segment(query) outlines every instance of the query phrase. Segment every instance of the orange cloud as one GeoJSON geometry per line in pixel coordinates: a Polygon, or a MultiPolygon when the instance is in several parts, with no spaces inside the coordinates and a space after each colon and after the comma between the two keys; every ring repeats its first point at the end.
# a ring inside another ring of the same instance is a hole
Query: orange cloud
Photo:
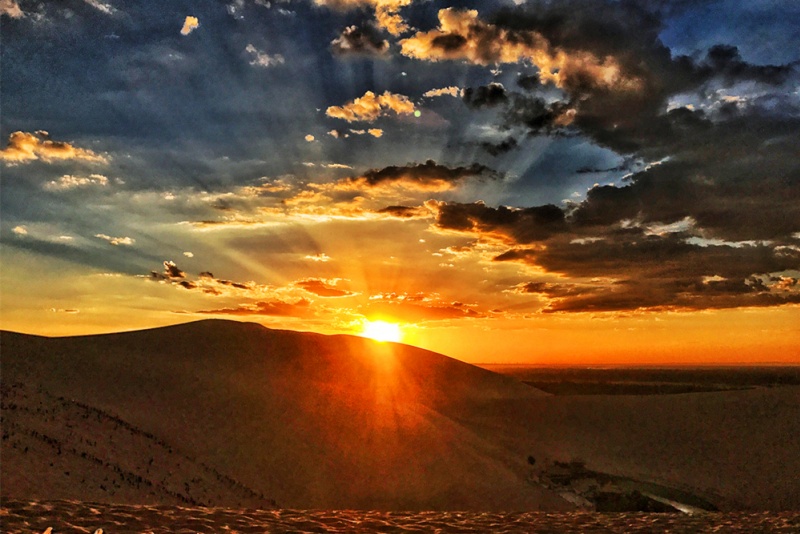
{"type": "Polygon", "coordinates": [[[416,109],[415,105],[406,96],[392,93],[388,91],[379,96],[368,90],[364,95],[342,106],[331,106],[326,111],[327,116],[342,119],[348,122],[361,121],[372,122],[390,110],[399,115],[406,114],[412,114],[416,109]]]}
{"type": "Polygon", "coordinates": [[[397,36],[409,29],[402,16],[398,13],[401,8],[411,4],[413,0],[314,0],[316,5],[329,7],[335,9],[342,10],[346,10],[364,7],[373,7],[375,10],[375,16],[379,26],[393,35],[397,36]]]}
{"type": "Polygon", "coordinates": [[[20,18],[24,16],[24,14],[15,0],[0,0],[0,15],[6,15],[12,18],[20,18]]]}
{"type": "Polygon", "coordinates": [[[430,97],[428,98],[443,96],[447,95],[459,98],[463,94],[463,90],[455,86],[449,86],[445,87],[436,89],[432,89],[424,93],[422,97],[430,97]]]}
{"type": "Polygon", "coordinates": [[[11,133],[6,149],[0,150],[0,159],[13,164],[26,163],[37,160],[41,160],[49,163],[55,160],[80,160],[101,163],[107,163],[109,159],[90,150],[76,147],[66,142],[54,141],[49,138],[49,134],[45,131],[38,131],[33,134],[20,131],[11,133]]]}
{"type": "Polygon", "coordinates": [[[197,17],[191,16],[186,16],[183,26],[180,33],[185,36],[190,34],[193,31],[200,25],[197,17]]]}
{"type": "Polygon", "coordinates": [[[401,53],[409,57],[431,61],[452,60],[464,60],[481,65],[527,61],[539,68],[541,79],[550,81],[562,88],[589,81],[595,86],[623,90],[639,90],[642,86],[642,80],[624,75],[620,65],[612,55],[600,58],[587,51],[566,51],[551,45],[547,38],[535,31],[505,29],[479,20],[477,10],[462,10],[448,8],[438,11],[439,28],[426,32],[419,32],[409,38],[400,41],[401,53]]]}

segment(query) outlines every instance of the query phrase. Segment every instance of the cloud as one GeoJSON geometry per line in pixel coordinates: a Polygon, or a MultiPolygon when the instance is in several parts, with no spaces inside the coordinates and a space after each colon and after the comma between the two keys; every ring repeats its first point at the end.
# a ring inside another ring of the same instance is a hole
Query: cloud
{"type": "Polygon", "coordinates": [[[466,178],[477,177],[496,179],[499,175],[487,167],[476,163],[469,166],[450,167],[439,164],[432,160],[428,160],[424,163],[412,164],[401,166],[389,166],[379,169],[370,169],[360,176],[342,179],[334,184],[333,189],[345,190],[374,188],[388,185],[423,191],[442,191],[451,189],[466,178]]]}
{"type": "Polygon", "coordinates": [[[82,188],[96,186],[101,186],[103,187],[108,185],[108,177],[98,174],[92,174],[87,176],[64,175],[57,180],[48,182],[44,184],[43,189],[50,191],[65,191],[78,188],[82,188]]]}
{"type": "Polygon", "coordinates": [[[478,19],[478,11],[448,8],[438,11],[439,27],[431,31],[417,33],[411,37],[400,41],[401,53],[410,57],[429,61],[462,60],[481,65],[529,62],[539,69],[541,78],[563,88],[573,86],[578,83],[617,90],[636,91],[643,89],[641,82],[636,76],[625,73],[617,60],[611,54],[600,57],[586,50],[570,50],[554,46],[542,33],[532,30],[501,27],[478,19]]]}
{"type": "Polygon", "coordinates": [[[294,283],[295,286],[321,297],[343,297],[352,296],[356,294],[350,291],[336,287],[338,283],[342,279],[331,279],[329,280],[317,278],[307,278],[294,283]]]}
{"type": "Polygon", "coordinates": [[[330,256],[324,253],[320,253],[313,255],[305,255],[304,259],[315,262],[327,263],[331,260],[330,256]]]}
{"type": "Polygon", "coordinates": [[[518,147],[518,143],[515,138],[510,136],[503,140],[496,143],[489,142],[487,141],[480,143],[481,148],[493,156],[497,156],[508,152],[518,147]]]}
{"type": "Polygon", "coordinates": [[[284,64],[285,60],[283,56],[279,54],[270,55],[257,49],[253,44],[248,44],[244,50],[254,58],[250,60],[250,65],[266,68],[277,65],[284,64]]]}
{"type": "Polygon", "coordinates": [[[459,302],[453,302],[445,301],[437,294],[380,293],[371,295],[367,305],[359,311],[366,316],[374,316],[389,317],[395,320],[411,323],[471,318],[482,318],[486,315],[479,311],[475,305],[469,305],[459,302]]]}
{"type": "Polygon", "coordinates": [[[244,305],[233,308],[226,308],[205,310],[201,310],[193,313],[211,315],[224,315],[247,316],[253,315],[272,316],[303,317],[310,315],[310,300],[302,299],[293,302],[289,302],[280,300],[263,301],[252,304],[244,305]]]}
{"type": "Polygon", "coordinates": [[[383,56],[389,51],[389,42],[382,37],[377,27],[371,23],[366,23],[362,26],[351,25],[345,28],[339,36],[331,42],[331,49],[334,54],[339,56],[352,55],[383,56]]]}
{"type": "Polygon", "coordinates": [[[655,232],[655,226],[624,219],[625,213],[608,214],[608,218],[587,220],[580,214],[591,207],[597,197],[590,194],[586,201],[568,213],[553,205],[519,209],[502,207],[493,208],[481,203],[464,204],[429,201],[426,205],[435,215],[435,228],[478,236],[482,239],[503,243],[510,248],[494,259],[499,262],[521,262],[535,267],[543,272],[558,275],[564,282],[533,282],[514,287],[517,292],[536,294],[548,301],[545,312],[617,311],[645,309],[713,309],[748,306],[770,306],[800,302],[800,291],[780,291],[787,284],[779,282],[779,273],[790,271],[800,266],[800,250],[782,249],[769,242],[747,244],[727,243],[708,245],[692,236],[701,231],[693,224],[660,224],[655,232]]]}
{"type": "Polygon", "coordinates": [[[113,237],[102,233],[100,234],[95,234],[96,238],[104,240],[115,246],[132,246],[135,242],[134,238],[126,237],[113,237]]]}
{"type": "Polygon", "coordinates": [[[0,159],[11,164],[27,163],[38,159],[48,163],[58,160],[76,160],[97,163],[108,163],[107,158],[90,150],[76,147],[69,143],[51,140],[48,133],[44,131],[38,131],[33,134],[21,131],[17,131],[10,134],[7,147],[0,151],[0,159]]]}
{"type": "Polygon", "coordinates": [[[430,98],[443,96],[448,95],[454,97],[459,97],[463,94],[463,90],[455,86],[442,87],[444,88],[432,89],[427,91],[421,96],[430,98]]]}
{"type": "Polygon", "coordinates": [[[388,215],[395,218],[402,219],[406,219],[425,218],[430,217],[430,212],[423,207],[401,206],[388,206],[377,211],[377,213],[384,215],[388,215]]]}
{"type": "Polygon", "coordinates": [[[6,15],[12,18],[22,18],[24,15],[23,11],[20,8],[16,0],[0,0],[0,15],[6,15]]]}
{"type": "Polygon", "coordinates": [[[252,282],[243,283],[215,277],[212,272],[206,271],[200,272],[195,279],[190,279],[184,271],[178,267],[174,261],[168,260],[163,262],[164,272],[151,271],[147,278],[153,281],[177,286],[189,290],[198,290],[204,294],[216,296],[244,296],[250,298],[257,298],[272,294],[274,288],[252,282]]]}
{"type": "Polygon", "coordinates": [[[386,91],[381,95],[376,95],[368,90],[364,95],[342,106],[332,106],[326,109],[326,116],[342,119],[348,122],[361,121],[371,122],[391,110],[399,115],[406,114],[412,114],[416,109],[415,105],[405,96],[386,91]]]}
{"type": "Polygon", "coordinates": [[[104,3],[97,0],[84,0],[87,4],[100,11],[106,14],[111,15],[117,11],[114,7],[109,4],[104,3]]]}
{"type": "MultiPolygon", "coordinates": [[[[366,135],[368,134],[374,137],[379,138],[383,136],[383,130],[378,128],[371,128],[366,130],[362,129],[349,129],[349,132],[354,135],[366,135]]],[[[329,132],[329,134],[336,138],[340,136],[339,132],[333,131],[329,132]]],[[[346,134],[345,137],[349,137],[346,134]]]]}
{"type": "Polygon", "coordinates": [[[185,20],[181,29],[180,33],[185,36],[188,35],[197,28],[198,28],[200,24],[198,18],[193,16],[186,16],[185,20]]]}
{"type": "Polygon", "coordinates": [[[554,205],[546,205],[528,208],[513,208],[502,206],[495,208],[490,207],[481,201],[469,204],[428,201],[425,205],[435,214],[435,224],[438,228],[488,236],[515,244],[523,243],[528,245],[568,231],[567,217],[562,209],[554,205]]]}
{"type": "Polygon", "coordinates": [[[342,10],[347,10],[364,7],[374,7],[376,20],[379,26],[393,35],[398,36],[410,28],[398,12],[401,8],[411,4],[413,0],[313,0],[316,5],[329,7],[333,9],[342,10]]]}
{"type": "MultiPolygon", "coordinates": [[[[796,88],[797,65],[753,65],[743,60],[737,48],[721,44],[691,58],[674,54],[658,39],[664,26],[659,14],[634,3],[600,4],[569,0],[528,9],[502,10],[486,23],[473,12],[442,10],[438,30],[420,33],[402,42],[406,55],[433,61],[455,59],[481,64],[525,61],[539,68],[539,74],[517,80],[524,93],[515,93],[498,84],[465,90],[463,98],[469,108],[498,107],[501,131],[515,132],[524,125],[524,134],[582,135],[618,153],[626,164],[604,169],[581,168],[577,172],[620,173],[617,185],[597,185],[588,191],[584,202],[518,208],[431,201],[425,204],[434,218],[434,230],[470,235],[508,247],[495,261],[523,263],[561,281],[535,281],[514,290],[542,299],[550,312],[656,309],[711,309],[751,306],[774,306],[798,302],[798,290],[784,278],[796,279],[800,256],[794,236],[800,226],[800,177],[793,132],[800,130],[800,112],[787,95],[796,88]],[[558,97],[546,84],[558,86],[562,91],[558,97]]],[[[498,143],[483,143],[482,148],[495,155],[514,148],[517,140],[512,135],[498,143]]]]}
{"type": "Polygon", "coordinates": [[[499,83],[491,83],[485,86],[480,86],[476,88],[468,88],[463,91],[462,101],[468,106],[473,109],[488,107],[492,107],[507,102],[508,98],[506,91],[503,85],[499,83]]]}
{"type": "MultiPolygon", "coordinates": [[[[647,3],[623,2],[610,4],[572,0],[540,6],[535,9],[522,8],[500,10],[488,23],[462,12],[447,12],[444,25],[438,31],[448,30],[440,44],[452,41],[452,50],[434,43],[435,36],[423,39],[432,49],[433,58],[470,58],[472,54],[498,62],[510,50],[510,57],[528,61],[539,68],[537,76],[520,78],[518,84],[533,95],[512,95],[505,118],[507,124],[527,124],[533,133],[546,132],[549,128],[570,126],[600,144],[623,154],[637,153],[647,159],[659,159],[670,154],[671,146],[692,135],[699,135],[710,117],[702,117],[697,110],[668,108],[672,95],[702,94],[740,83],[760,84],[759,90],[774,91],[770,106],[775,106],[775,98],[785,99],[791,80],[798,77],[797,64],[755,66],[744,61],[736,47],[725,45],[712,46],[704,56],[690,57],[675,54],[662,43],[659,36],[665,25],[660,11],[647,3]],[[535,93],[548,83],[553,83],[565,91],[565,99],[555,102],[535,93]],[[541,52],[541,57],[527,57],[535,49],[541,52]],[[462,37],[463,44],[454,43],[462,37]],[[509,39],[512,46],[506,50],[509,39]]],[[[719,105],[713,120],[724,119],[723,114],[736,109],[737,104],[719,105]]]]}
{"type": "Polygon", "coordinates": [[[185,278],[185,272],[179,269],[176,264],[172,261],[164,261],[164,273],[166,277],[171,279],[176,278],[181,279],[185,278]]]}

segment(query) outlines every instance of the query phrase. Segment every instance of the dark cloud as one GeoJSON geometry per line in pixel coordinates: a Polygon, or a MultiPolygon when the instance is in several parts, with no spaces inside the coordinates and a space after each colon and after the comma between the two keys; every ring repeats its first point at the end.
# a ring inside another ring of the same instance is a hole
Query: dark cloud
{"type": "Polygon", "coordinates": [[[435,213],[435,225],[441,229],[474,234],[511,245],[510,249],[496,257],[494,261],[516,261],[536,266],[545,272],[558,274],[572,281],[558,284],[534,282],[517,288],[521,292],[542,294],[550,301],[546,311],[602,311],[662,308],[698,309],[750,306],[770,306],[799,302],[800,296],[790,276],[773,274],[796,270],[800,265],[800,246],[775,242],[728,242],[716,243],[700,237],[694,219],[688,218],[673,224],[648,224],[625,218],[628,213],[611,211],[615,203],[608,204],[609,211],[588,221],[581,215],[606,194],[629,193],[632,202],[640,197],[628,190],[636,185],[625,188],[596,188],[585,202],[570,212],[554,206],[521,209],[493,208],[480,203],[467,204],[435,202],[426,204],[435,213]]]}
{"type": "Polygon", "coordinates": [[[388,215],[398,218],[403,219],[426,217],[430,216],[429,211],[421,207],[401,206],[387,206],[387,207],[380,209],[377,213],[388,215]]]}
{"type": "Polygon", "coordinates": [[[177,282],[185,278],[185,273],[177,267],[177,266],[173,261],[167,260],[163,262],[164,270],[163,272],[151,271],[150,278],[157,281],[173,281],[177,282]]]}
{"type": "Polygon", "coordinates": [[[497,156],[508,152],[518,147],[518,141],[513,137],[510,136],[505,139],[497,143],[483,142],[480,144],[481,148],[493,156],[497,156]]]}
{"type": "Polygon", "coordinates": [[[198,276],[198,280],[190,280],[186,278],[186,273],[182,270],[172,261],[163,261],[164,267],[164,272],[160,273],[152,270],[149,277],[152,280],[177,285],[186,289],[191,290],[198,289],[207,294],[220,295],[224,287],[229,287],[241,290],[250,291],[254,289],[253,284],[246,284],[223,279],[216,278],[211,272],[207,271],[200,272],[198,276]]]}
{"type": "Polygon", "coordinates": [[[541,86],[541,80],[539,76],[535,74],[531,75],[520,76],[517,80],[517,85],[521,88],[530,91],[537,89],[541,86]]]}
{"type": "Polygon", "coordinates": [[[745,61],[735,46],[718,45],[695,57],[675,55],[659,40],[664,9],[644,2],[599,3],[577,0],[502,11],[486,22],[473,19],[467,31],[453,22],[469,18],[461,12],[447,11],[438,31],[466,37],[446,52],[425,33],[415,43],[432,59],[461,58],[480,63],[487,53],[502,57],[528,54],[535,48],[553,54],[556,49],[584,66],[567,62],[558,75],[542,70],[546,76],[520,78],[517,84],[529,93],[498,92],[489,100],[488,88],[464,98],[474,109],[491,103],[503,106],[501,127],[526,126],[529,133],[583,135],[623,156],[626,163],[609,169],[581,168],[578,173],[631,173],[619,184],[593,187],[581,203],[524,208],[490,207],[480,203],[428,203],[438,228],[465,232],[510,245],[495,261],[519,261],[568,278],[567,283],[534,282],[517,290],[537,294],[548,300],[547,311],[600,311],[663,308],[696,309],[780,305],[799,301],[793,276],[780,275],[800,268],[800,250],[796,237],[800,227],[800,149],[795,132],[800,131],[800,109],[786,95],[798,76],[797,65],[754,65],[745,61]],[[542,85],[552,82],[562,90],[563,98],[555,101],[542,85]],[[741,97],[724,97],[737,84],[748,89],[741,97]],[[698,101],[696,106],[674,104],[677,97],[698,101]],[[617,83],[605,83],[603,76],[613,76],[617,83]],[[480,49],[467,51],[468,43],[480,49]]]}
{"type": "Polygon", "coordinates": [[[294,285],[309,292],[321,297],[343,297],[355,295],[350,291],[336,287],[337,280],[330,281],[317,278],[308,278],[303,280],[297,281],[294,285]]]}
{"type": "Polygon", "coordinates": [[[468,177],[479,177],[498,178],[498,173],[483,165],[475,163],[469,166],[450,167],[439,164],[432,160],[428,160],[424,163],[412,164],[401,166],[389,166],[379,169],[373,169],[369,170],[359,177],[346,179],[341,182],[342,186],[360,185],[370,187],[393,183],[400,183],[408,187],[423,189],[437,189],[448,188],[468,177]]]}
{"type": "Polygon", "coordinates": [[[369,55],[378,56],[385,55],[389,49],[389,42],[383,38],[379,28],[369,21],[360,26],[353,25],[348,27],[343,30],[339,37],[331,42],[331,49],[334,54],[339,55],[369,55]]]}
{"type": "Polygon", "coordinates": [[[508,99],[504,86],[499,83],[490,83],[490,84],[473,88],[467,88],[463,91],[462,100],[469,108],[475,109],[496,106],[505,103],[508,99]]]}
{"type": "Polygon", "coordinates": [[[558,206],[550,205],[521,209],[505,207],[492,208],[480,201],[469,204],[452,203],[431,201],[426,204],[435,212],[435,226],[444,229],[489,235],[519,243],[532,243],[568,231],[568,227],[565,214],[558,206]]]}
{"type": "Polygon", "coordinates": [[[568,103],[558,101],[554,102],[548,102],[543,98],[535,96],[515,94],[509,99],[509,104],[503,112],[504,126],[525,126],[533,133],[552,133],[558,129],[567,127],[573,122],[575,114],[573,107],[568,103]]]}
{"type": "Polygon", "coordinates": [[[537,283],[527,284],[520,288],[522,292],[539,294],[549,299],[549,305],[542,311],[546,313],[565,312],[602,312],[645,309],[656,310],[678,309],[685,310],[720,309],[739,307],[761,307],[800,303],[800,292],[783,294],[772,290],[757,277],[737,280],[707,281],[700,279],[688,279],[657,281],[628,280],[607,285],[590,287],[566,284],[543,284],[537,283]]]}
{"type": "Polygon", "coordinates": [[[185,278],[185,273],[177,267],[175,263],[171,261],[165,261],[164,264],[165,269],[165,273],[168,277],[173,278],[185,278]]]}
{"type": "MultiPolygon", "coordinates": [[[[601,144],[622,153],[638,153],[654,159],[672,154],[676,144],[694,143],[712,118],[690,110],[666,112],[670,98],[679,94],[701,91],[710,84],[723,88],[741,82],[761,84],[782,94],[781,85],[798,75],[797,64],[779,65],[752,65],[743,60],[736,46],[720,45],[711,47],[702,59],[674,55],[659,39],[663,24],[659,10],[653,10],[645,3],[623,2],[613,4],[574,0],[539,6],[535,10],[522,8],[500,11],[490,21],[492,26],[515,34],[532,32],[545,38],[550,45],[569,54],[589,53],[593,57],[613,58],[620,77],[637,81],[633,84],[603,85],[595,72],[577,68],[559,77],[559,86],[566,92],[566,99],[560,103],[561,109],[553,110],[554,104],[536,97],[515,99],[506,119],[511,124],[528,124],[532,131],[538,132],[553,124],[569,108],[575,113],[569,123],[601,144]]],[[[536,88],[531,79],[529,87],[536,88]]]]}
{"type": "Polygon", "coordinates": [[[279,300],[265,301],[254,303],[256,304],[239,306],[234,308],[226,308],[205,310],[201,310],[193,313],[212,315],[224,315],[247,316],[253,315],[274,316],[303,317],[310,314],[310,302],[305,299],[300,299],[294,302],[288,302],[279,300]]]}

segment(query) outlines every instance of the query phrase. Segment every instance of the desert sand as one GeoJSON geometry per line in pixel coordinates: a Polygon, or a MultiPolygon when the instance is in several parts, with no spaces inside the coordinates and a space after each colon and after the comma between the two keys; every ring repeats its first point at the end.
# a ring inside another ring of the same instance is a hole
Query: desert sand
{"type": "Polygon", "coordinates": [[[255,324],[212,320],[138,332],[67,338],[47,338],[3,332],[2,339],[3,438],[1,479],[3,499],[57,499],[136,504],[170,504],[265,508],[403,510],[564,511],[582,506],[542,476],[553,462],[583,461],[588,469],[682,490],[707,500],[721,510],[800,510],[800,444],[800,387],[655,396],[554,397],[508,377],[417,348],[347,336],[329,336],[267,329],[255,324]]]}
{"type": "Polygon", "coordinates": [[[111,534],[121,532],[157,534],[188,534],[228,532],[249,533],[327,533],[331,534],[370,533],[420,533],[455,534],[478,533],[509,534],[651,534],[655,532],[750,534],[796,534],[800,525],[800,512],[750,512],[708,513],[691,515],[681,514],[605,513],[584,512],[402,512],[335,510],[273,510],[137,505],[114,505],[68,501],[30,502],[13,501],[5,504],[4,531],[8,534],[111,534]]]}

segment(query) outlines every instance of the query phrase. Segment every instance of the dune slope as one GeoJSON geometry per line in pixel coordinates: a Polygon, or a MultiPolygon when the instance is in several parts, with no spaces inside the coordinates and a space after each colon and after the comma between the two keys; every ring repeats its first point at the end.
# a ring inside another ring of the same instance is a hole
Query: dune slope
{"type": "Polygon", "coordinates": [[[556,495],[526,481],[525,458],[501,446],[493,433],[471,427],[469,415],[477,410],[484,414],[507,402],[527,402],[545,395],[516,381],[434,353],[402,345],[383,344],[348,336],[328,336],[267,329],[254,324],[212,320],[138,332],[69,338],[45,338],[9,333],[2,334],[3,412],[3,494],[8,497],[69,498],[117,502],[165,502],[268,507],[273,499],[282,507],[309,508],[418,509],[564,509],[570,506],[556,495]]]}

